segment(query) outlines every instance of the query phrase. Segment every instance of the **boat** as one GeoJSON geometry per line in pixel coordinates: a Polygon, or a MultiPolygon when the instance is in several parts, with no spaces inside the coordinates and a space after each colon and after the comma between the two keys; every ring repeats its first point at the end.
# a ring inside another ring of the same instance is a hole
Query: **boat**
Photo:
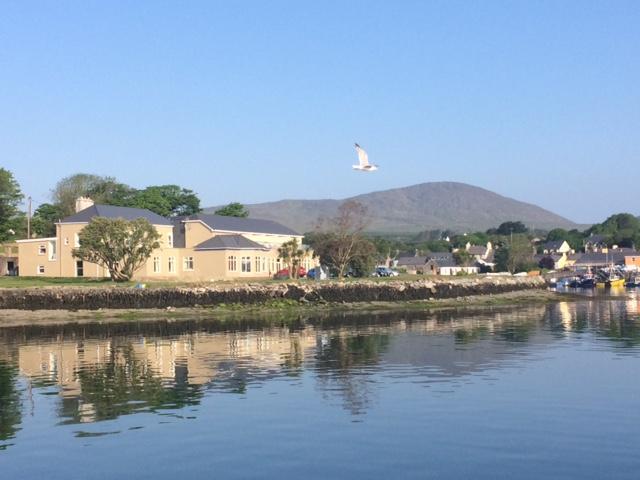
{"type": "Polygon", "coordinates": [[[594,288],[596,285],[596,280],[594,276],[590,274],[584,276],[579,280],[577,284],[579,288],[594,288]]]}
{"type": "Polygon", "coordinates": [[[596,282],[596,287],[603,288],[610,288],[625,287],[625,279],[616,273],[614,269],[610,268],[609,273],[602,272],[598,272],[600,273],[596,282]]]}
{"type": "Polygon", "coordinates": [[[610,288],[623,287],[624,287],[625,283],[625,279],[620,277],[616,277],[618,278],[611,278],[606,282],[606,286],[610,288]]]}

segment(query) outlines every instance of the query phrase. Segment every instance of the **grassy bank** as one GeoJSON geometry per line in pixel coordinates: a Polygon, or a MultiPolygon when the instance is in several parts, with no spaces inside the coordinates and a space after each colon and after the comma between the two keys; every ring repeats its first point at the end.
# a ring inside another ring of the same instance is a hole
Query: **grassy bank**
{"type": "Polygon", "coordinates": [[[577,300],[586,298],[575,295],[561,294],[544,290],[526,290],[499,294],[471,296],[457,298],[423,301],[338,303],[308,304],[290,300],[275,300],[255,305],[235,304],[225,304],[209,307],[188,308],[108,310],[110,309],[73,311],[55,310],[26,311],[22,310],[0,310],[0,328],[27,325],[63,324],[103,322],[152,321],[172,319],[207,319],[221,321],[228,319],[259,317],[276,317],[280,320],[298,320],[302,317],[337,314],[348,312],[376,313],[383,312],[421,311],[428,312],[446,309],[494,308],[577,300]]]}
{"type": "MultiPolygon", "coordinates": [[[[19,288],[89,287],[106,288],[131,288],[137,285],[138,281],[122,282],[115,283],[109,279],[78,278],[74,277],[67,278],[47,277],[23,277],[1,276],[0,281],[0,288],[14,289],[19,288]]],[[[276,280],[268,278],[248,278],[229,280],[221,280],[206,282],[194,282],[171,280],[162,280],[142,281],[146,288],[152,289],[157,288],[184,287],[203,287],[215,285],[226,285],[233,286],[250,284],[259,284],[302,283],[316,283],[316,281],[304,278],[295,280],[276,280]]],[[[340,281],[347,283],[365,280],[375,282],[410,281],[436,279],[442,277],[423,275],[402,274],[396,277],[382,277],[346,278],[340,281]]],[[[451,280],[477,278],[477,274],[458,277],[450,277],[451,280]]],[[[337,279],[322,280],[322,283],[337,282],[337,279]]]]}

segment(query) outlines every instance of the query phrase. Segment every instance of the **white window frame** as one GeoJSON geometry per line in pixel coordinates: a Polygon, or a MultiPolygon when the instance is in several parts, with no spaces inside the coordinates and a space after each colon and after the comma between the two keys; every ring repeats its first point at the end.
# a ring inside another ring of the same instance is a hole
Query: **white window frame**
{"type": "Polygon", "coordinates": [[[230,255],[227,260],[227,265],[228,271],[235,272],[237,272],[237,257],[234,255],[230,255]]]}
{"type": "Polygon", "coordinates": [[[256,256],[255,259],[255,272],[257,273],[261,273],[262,269],[261,268],[262,264],[261,263],[261,258],[260,256],[256,256]]]}
{"type": "Polygon", "coordinates": [[[75,277],[80,278],[84,277],[84,270],[85,268],[84,261],[80,260],[76,260],[75,264],[74,265],[74,273],[75,277]],[[78,267],[80,263],[81,265],[82,275],[78,275],[78,271],[79,269],[78,267]]]}
{"type": "Polygon", "coordinates": [[[153,259],[153,273],[161,273],[161,261],[162,261],[160,256],[154,256],[153,259]]]}
{"type": "Polygon", "coordinates": [[[80,234],[76,233],[74,235],[74,247],[78,248],[80,245],[79,235],[80,234]]]}
{"type": "Polygon", "coordinates": [[[49,261],[56,261],[57,257],[57,245],[55,240],[53,240],[48,242],[47,250],[49,255],[48,256],[49,261]]]}
{"type": "Polygon", "coordinates": [[[175,256],[169,256],[168,259],[168,272],[171,273],[175,273],[176,269],[175,260],[175,256]]]}
{"type": "Polygon", "coordinates": [[[168,234],[167,239],[168,248],[173,248],[173,236],[172,234],[168,234]]]}
{"type": "Polygon", "coordinates": [[[183,271],[193,271],[194,269],[194,257],[192,256],[185,256],[187,257],[183,257],[183,271]]]}
{"type": "Polygon", "coordinates": [[[43,265],[37,265],[37,269],[36,271],[37,275],[44,275],[45,273],[45,266],[43,265]]]}
{"type": "Polygon", "coordinates": [[[250,256],[242,256],[241,259],[241,273],[251,273],[252,260],[250,256]]]}
{"type": "Polygon", "coordinates": [[[64,245],[67,246],[69,245],[69,238],[67,237],[65,237],[64,241],[64,245]]]}
{"type": "Polygon", "coordinates": [[[47,254],[47,248],[46,244],[40,244],[38,247],[38,255],[43,256],[47,254]]]}

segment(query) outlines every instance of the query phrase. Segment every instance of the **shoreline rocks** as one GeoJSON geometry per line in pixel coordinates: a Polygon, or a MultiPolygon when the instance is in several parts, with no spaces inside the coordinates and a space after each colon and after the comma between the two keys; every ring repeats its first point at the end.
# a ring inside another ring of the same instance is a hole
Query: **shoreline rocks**
{"type": "Polygon", "coordinates": [[[224,304],[241,304],[254,305],[280,299],[292,300],[307,304],[320,303],[349,303],[382,301],[386,302],[445,299],[546,288],[547,284],[542,277],[482,277],[478,278],[446,279],[424,279],[412,281],[375,281],[367,280],[343,282],[318,282],[300,283],[225,285],[139,289],[127,287],[96,287],[0,289],[0,309],[35,310],[78,310],[123,309],[179,308],[214,306],[224,304]]]}

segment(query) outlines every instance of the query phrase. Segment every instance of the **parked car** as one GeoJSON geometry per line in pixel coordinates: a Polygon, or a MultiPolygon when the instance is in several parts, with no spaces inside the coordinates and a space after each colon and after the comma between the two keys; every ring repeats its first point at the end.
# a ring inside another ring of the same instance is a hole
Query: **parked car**
{"type": "MultiPolygon", "coordinates": [[[[274,275],[274,279],[284,279],[289,278],[289,269],[281,269],[274,275]]],[[[301,278],[305,277],[307,273],[304,267],[299,267],[298,270],[298,277],[301,278]]]]}
{"type": "Polygon", "coordinates": [[[308,279],[316,280],[323,280],[327,278],[328,278],[327,272],[321,267],[316,267],[309,270],[306,275],[308,279]]]}
{"type": "Polygon", "coordinates": [[[398,276],[398,272],[395,271],[387,267],[377,267],[374,273],[374,276],[383,277],[393,277],[398,276]]]}

